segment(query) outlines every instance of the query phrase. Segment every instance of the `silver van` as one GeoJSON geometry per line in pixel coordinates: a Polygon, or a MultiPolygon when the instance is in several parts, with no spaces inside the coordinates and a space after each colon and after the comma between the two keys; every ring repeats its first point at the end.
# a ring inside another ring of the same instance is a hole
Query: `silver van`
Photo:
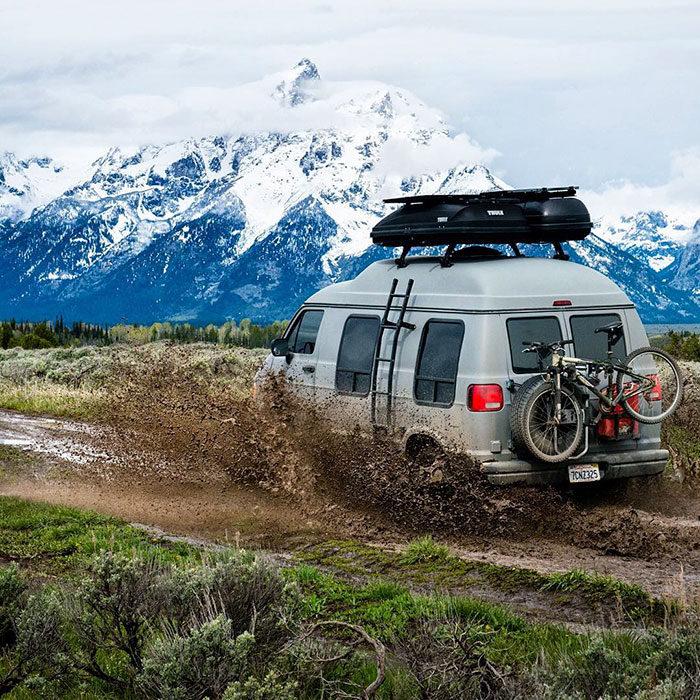
{"type": "Polygon", "coordinates": [[[510,420],[511,404],[521,385],[543,371],[541,354],[523,352],[523,344],[534,340],[547,344],[571,339],[575,356],[604,360],[608,349],[606,335],[595,330],[621,325],[612,353],[620,361],[635,349],[648,345],[646,333],[632,302],[612,281],[594,270],[562,259],[506,255],[498,250],[474,246],[451,252],[447,265],[444,256],[418,256],[376,261],[350,281],[333,284],[314,293],[295,314],[283,338],[275,342],[260,374],[283,373],[303,399],[311,401],[337,426],[391,431],[410,456],[425,448],[466,454],[478,460],[487,479],[496,484],[567,482],[571,465],[596,465],[596,480],[659,474],[665,467],[669,453],[661,447],[659,424],[643,424],[614,411],[586,430],[586,450],[559,464],[543,462],[514,443],[510,420]]]}

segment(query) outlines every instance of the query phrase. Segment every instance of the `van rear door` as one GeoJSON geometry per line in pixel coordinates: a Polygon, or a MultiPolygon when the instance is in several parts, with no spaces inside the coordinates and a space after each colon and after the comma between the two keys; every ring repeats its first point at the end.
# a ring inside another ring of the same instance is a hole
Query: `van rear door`
{"type": "Polygon", "coordinates": [[[506,325],[509,349],[508,358],[509,376],[515,384],[522,384],[528,377],[543,371],[550,365],[551,355],[546,356],[538,353],[524,353],[526,342],[536,342],[551,343],[565,338],[562,328],[563,314],[559,311],[548,310],[527,315],[521,314],[506,317],[506,325]]]}

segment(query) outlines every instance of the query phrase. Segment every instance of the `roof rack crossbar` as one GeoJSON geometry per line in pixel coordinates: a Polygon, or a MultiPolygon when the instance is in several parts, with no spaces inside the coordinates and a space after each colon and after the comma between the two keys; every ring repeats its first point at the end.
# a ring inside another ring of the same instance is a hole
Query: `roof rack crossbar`
{"type": "Polygon", "coordinates": [[[577,186],[567,186],[565,187],[547,187],[531,189],[496,190],[472,194],[444,194],[418,195],[385,199],[383,201],[390,204],[434,204],[443,202],[460,203],[517,202],[538,201],[555,198],[571,197],[576,195],[577,186]]]}

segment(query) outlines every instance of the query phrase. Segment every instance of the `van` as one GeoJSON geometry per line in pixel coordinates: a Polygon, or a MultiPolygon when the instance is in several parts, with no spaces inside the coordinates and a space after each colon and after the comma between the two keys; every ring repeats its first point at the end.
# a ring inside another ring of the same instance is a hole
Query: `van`
{"type": "MultiPolygon", "coordinates": [[[[669,453],[661,448],[659,424],[641,424],[623,415],[612,414],[596,425],[587,427],[587,451],[559,465],[538,461],[513,440],[510,419],[511,404],[520,386],[543,371],[541,355],[523,352],[523,343],[535,340],[546,343],[571,339],[576,357],[604,360],[608,349],[605,334],[594,332],[601,327],[621,324],[619,341],[613,346],[614,357],[621,360],[632,351],[648,344],[646,333],[633,303],[617,285],[596,270],[568,261],[559,246],[556,258],[527,257],[507,238],[516,255],[508,255],[501,249],[473,245],[441,255],[406,256],[374,262],[352,280],[329,285],[313,294],[295,314],[282,338],[275,342],[259,376],[282,373],[300,397],[312,403],[338,427],[356,426],[367,431],[382,430],[394,434],[410,457],[424,450],[463,454],[476,459],[487,479],[495,484],[568,482],[570,465],[595,465],[601,480],[657,474],[664,470],[669,453]]],[[[503,243],[503,233],[474,235],[473,229],[465,241],[503,243]]],[[[405,245],[434,243],[425,233],[405,245]]]]}

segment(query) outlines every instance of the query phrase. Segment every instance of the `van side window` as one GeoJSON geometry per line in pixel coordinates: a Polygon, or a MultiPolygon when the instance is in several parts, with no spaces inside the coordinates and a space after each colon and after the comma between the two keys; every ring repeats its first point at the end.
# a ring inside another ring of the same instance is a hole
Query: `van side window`
{"type": "Polygon", "coordinates": [[[543,357],[537,353],[523,353],[524,341],[537,341],[547,343],[551,343],[562,339],[561,328],[557,317],[532,317],[530,318],[514,318],[508,319],[507,324],[512,366],[515,373],[534,373],[547,367],[552,355],[543,357]]]}
{"type": "Polygon", "coordinates": [[[464,334],[464,324],[460,321],[430,320],[424,326],[419,353],[414,385],[414,395],[417,402],[447,406],[451,405],[454,401],[459,358],[464,334]]]}
{"type": "Polygon", "coordinates": [[[370,389],[372,366],[380,321],[378,316],[349,316],[346,320],[341,340],[338,358],[336,366],[336,387],[339,392],[361,395],[367,395],[370,389]]]}
{"type": "Polygon", "coordinates": [[[294,324],[288,335],[289,351],[293,353],[306,354],[311,354],[314,352],[319,328],[324,312],[319,310],[305,310],[294,324]]]}
{"type": "MultiPolygon", "coordinates": [[[[597,314],[589,315],[571,316],[570,321],[572,336],[574,343],[574,351],[577,357],[597,360],[607,358],[607,333],[594,333],[597,328],[621,321],[619,314],[597,314]]],[[[613,347],[613,357],[621,361],[626,355],[624,335],[613,347]]]]}

